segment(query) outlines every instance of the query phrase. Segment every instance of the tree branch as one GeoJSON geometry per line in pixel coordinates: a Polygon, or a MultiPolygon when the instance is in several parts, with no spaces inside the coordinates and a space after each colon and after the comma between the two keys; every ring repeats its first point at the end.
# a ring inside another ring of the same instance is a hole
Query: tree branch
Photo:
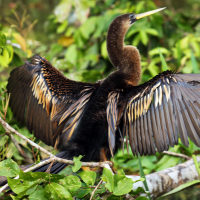
{"type": "MultiPolygon", "coordinates": [[[[146,175],[145,177],[147,182],[150,194],[152,199],[155,199],[165,194],[183,184],[194,180],[199,180],[199,176],[194,163],[193,159],[190,159],[190,160],[186,162],[167,169],[161,171],[146,175]]],[[[143,182],[140,181],[133,184],[133,190],[137,189],[138,187],[142,187],[145,189],[143,182]]],[[[129,175],[126,177],[132,178],[134,182],[140,178],[140,176],[135,176],[129,175]]],[[[200,162],[200,157],[196,157],[198,162],[200,162]]]]}
{"type": "Polygon", "coordinates": [[[10,133],[11,132],[17,135],[28,143],[41,151],[51,157],[51,156],[55,156],[48,151],[35,143],[27,138],[23,135],[18,132],[14,129],[0,117],[0,122],[4,128],[6,132],[10,133]]]}
{"type": "Polygon", "coordinates": [[[183,158],[187,160],[191,159],[191,157],[189,157],[183,154],[179,153],[177,153],[169,151],[163,151],[162,153],[169,155],[178,157],[183,158]]]}

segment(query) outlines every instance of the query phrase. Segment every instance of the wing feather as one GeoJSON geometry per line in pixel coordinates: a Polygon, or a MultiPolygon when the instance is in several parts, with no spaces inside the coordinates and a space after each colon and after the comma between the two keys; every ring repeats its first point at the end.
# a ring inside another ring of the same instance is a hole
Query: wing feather
{"type": "MultiPolygon", "coordinates": [[[[24,65],[16,68],[11,72],[7,87],[8,93],[11,93],[10,100],[10,105],[14,115],[19,121],[23,123],[25,119],[28,130],[35,135],[36,138],[40,139],[47,144],[54,146],[57,138],[59,138],[62,133],[63,123],[67,123],[71,116],[71,113],[75,115],[84,108],[91,97],[92,93],[96,91],[100,84],[85,83],[73,81],[66,78],[44,58],[36,55],[31,58],[31,62],[26,61],[24,65]],[[71,110],[68,110],[69,106],[71,110]]],[[[77,117],[72,127],[76,128],[79,118],[77,117]]],[[[64,143],[67,141],[60,141],[64,143]]]]}
{"type": "Polygon", "coordinates": [[[131,86],[126,90],[118,92],[117,110],[113,103],[112,107],[114,116],[118,116],[118,123],[116,123],[114,118],[111,118],[110,125],[113,119],[115,125],[120,125],[123,131],[123,138],[127,133],[127,126],[128,126],[130,145],[134,155],[139,153],[142,154],[156,154],[155,146],[159,152],[169,149],[169,145],[174,147],[174,144],[178,144],[178,134],[179,134],[182,142],[185,146],[189,146],[188,137],[198,146],[200,146],[200,74],[177,74],[170,71],[166,71],[153,78],[153,79],[142,85],[138,86],[131,86]],[[127,116],[128,124],[123,115],[127,116]],[[120,113],[116,114],[120,109],[120,113]]]}

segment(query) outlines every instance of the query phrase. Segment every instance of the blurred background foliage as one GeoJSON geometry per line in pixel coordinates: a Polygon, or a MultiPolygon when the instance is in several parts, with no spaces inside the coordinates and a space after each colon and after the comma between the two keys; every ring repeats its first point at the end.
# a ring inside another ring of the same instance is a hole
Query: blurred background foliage
{"type": "MultiPolygon", "coordinates": [[[[143,73],[141,83],[145,82],[163,70],[159,52],[159,48],[162,53],[167,63],[168,69],[179,71],[185,73],[199,73],[200,61],[200,7],[199,0],[184,0],[180,1],[166,0],[123,0],[123,2],[118,0],[99,0],[95,1],[81,0],[64,0],[60,1],[54,0],[45,0],[41,1],[37,0],[8,0],[6,1],[0,0],[0,11],[1,9],[0,21],[0,110],[5,120],[14,128],[32,140],[37,141],[27,130],[24,125],[19,124],[12,116],[11,108],[5,113],[6,86],[10,71],[17,66],[21,65],[34,54],[39,54],[46,57],[49,61],[67,77],[74,80],[88,82],[94,82],[105,77],[115,70],[109,60],[106,48],[106,36],[109,25],[116,16],[126,13],[141,13],[161,7],[168,7],[163,11],[137,21],[130,29],[125,38],[125,44],[137,46],[141,55],[142,71],[143,73]]],[[[183,159],[157,153],[155,156],[146,156],[141,158],[145,174],[164,169],[175,165],[184,161],[183,159]]],[[[8,136],[4,135],[5,131],[0,124],[0,132],[3,136],[0,137],[0,159],[11,158],[18,162],[18,164],[26,164],[23,158],[10,140],[8,136]]],[[[138,174],[138,162],[137,158],[133,158],[132,154],[128,155],[127,150],[125,152],[119,151],[114,160],[115,168],[120,171],[121,169],[125,170],[126,174],[138,174]]],[[[28,156],[35,161],[45,156],[33,148],[20,138],[14,136],[28,156]]],[[[195,150],[198,154],[198,148],[191,143],[190,148],[185,148],[181,143],[170,150],[170,151],[183,153],[190,156],[195,150]]],[[[38,141],[44,147],[53,151],[53,149],[38,141]]]]}

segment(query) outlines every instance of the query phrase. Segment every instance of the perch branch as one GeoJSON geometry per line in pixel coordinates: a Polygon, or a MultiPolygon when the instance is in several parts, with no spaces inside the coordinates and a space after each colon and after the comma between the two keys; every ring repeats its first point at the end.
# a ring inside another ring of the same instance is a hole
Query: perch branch
{"type": "MultiPolygon", "coordinates": [[[[41,151],[51,157],[55,159],[55,162],[58,162],[72,165],[75,163],[71,160],[68,160],[60,158],[57,157],[52,154],[48,151],[32,141],[27,138],[14,129],[0,117],[0,122],[4,128],[7,132],[12,132],[17,135],[28,143],[41,151]]],[[[112,167],[112,163],[108,161],[104,161],[106,162],[98,162],[94,163],[88,162],[82,162],[82,166],[93,167],[93,168],[96,167],[108,168],[112,167]]]]}
{"type": "MultiPolygon", "coordinates": [[[[194,180],[199,180],[198,172],[197,172],[193,159],[190,159],[190,160],[170,168],[161,171],[146,175],[146,179],[151,197],[153,199],[155,199],[159,197],[164,194],[165,194],[183,184],[194,180]]],[[[138,187],[142,187],[145,189],[143,182],[140,181],[133,184],[133,190],[137,189],[138,187]]],[[[128,177],[133,179],[133,181],[139,180],[140,176],[134,176],[130,175],[126,177],[128,177]]],[[[198,162],[200,162],[200,157],[196,157],[198,162]]]]}

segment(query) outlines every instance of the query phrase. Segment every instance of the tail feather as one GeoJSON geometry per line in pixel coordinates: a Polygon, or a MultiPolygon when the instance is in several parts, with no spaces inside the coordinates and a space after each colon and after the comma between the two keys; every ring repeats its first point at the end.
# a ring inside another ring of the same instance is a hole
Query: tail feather
{"type": "MultiPolygon", "coordinates": [[[[54,162],[50,170],[50,173],[55,174],[59,173],[59,172],[67,166],[67,164],[62,163],[54,162]]],[[[50,163],[48,164],[47,164],[33,170],[33,172],[45,172],[49,167],[51,163],[50,163]]],[[[73,158],[68,158],[68,155],[66,151],[62,151],[64,152],[61,152],[55,155],[57,157],[65,159],[71,159],[73,158]]],[[[0,176],[0,186],[6,185],[7,181],[6,177],[2,176],[0,176]]],[[[33,165],[34,164],[29,164],[31,165],[28,165],[22,168],[23,171],[27,169],[33,165]]],[[[50,158],[47,158],[40,161],[44,161],[50,158]]]]}

